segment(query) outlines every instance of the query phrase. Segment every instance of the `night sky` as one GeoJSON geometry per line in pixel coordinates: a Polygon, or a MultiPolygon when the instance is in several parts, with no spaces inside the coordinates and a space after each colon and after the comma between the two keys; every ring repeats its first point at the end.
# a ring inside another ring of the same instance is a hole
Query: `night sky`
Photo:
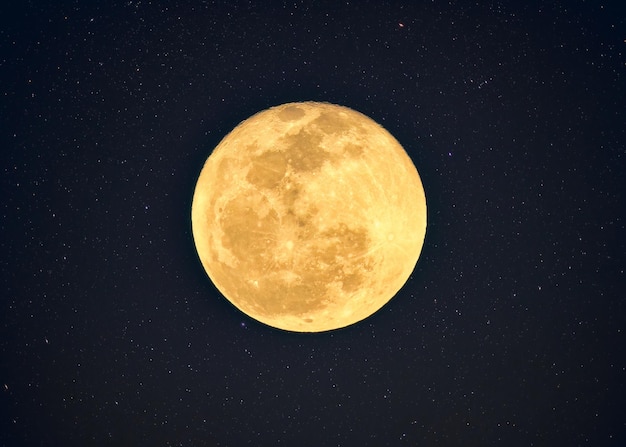
{"type": "Polygon", "coordinates": [[[626,308],[625,304],[626,16],[622,2],[580,1],[451,1],[175,2],[4,2],[0,8],[0,446],[345,446],[626,445],[626,308]],[[261,110],[288,101],[328,101],[356,109],[382,124],[404,146],[420,173],[428,201],[428,227],[423,251],[409,282],[381,311],[354,326],[326,333],[300,334],[272,329],[245,316],[220,295],[202,268],[192,240],[190,210],[194,185],[206,158],[223,137],[241,121],[261,110]]]}

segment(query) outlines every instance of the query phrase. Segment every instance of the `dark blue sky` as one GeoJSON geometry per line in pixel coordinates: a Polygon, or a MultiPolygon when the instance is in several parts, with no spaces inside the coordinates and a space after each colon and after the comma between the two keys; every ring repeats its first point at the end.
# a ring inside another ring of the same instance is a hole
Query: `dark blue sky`
{"type": "Polygon", "coordinates": [[[626,16],[620,2],[315,2],[173,2],[168,6],[146,1],[129,1],[114,5],[104,2],[34,2],[0,7],[0,215],[0,444],[10,446],[72,445],[340,446],[457,445],[622,445],[626,444],[624,326],[624,197],[626,97],[626,16]],[[196,179],[211,149],[239,122],[263,109],[288,101],[326,101],[348,106],[373,118],[399,139],[420,172],[428,203],[428,230],[422,255],[409,282],[387,306],[363,323],[325,334],[294,334],[271,329],[244,316],[217,293],[198,261],[191,234],[190,205],[196,179]]]}

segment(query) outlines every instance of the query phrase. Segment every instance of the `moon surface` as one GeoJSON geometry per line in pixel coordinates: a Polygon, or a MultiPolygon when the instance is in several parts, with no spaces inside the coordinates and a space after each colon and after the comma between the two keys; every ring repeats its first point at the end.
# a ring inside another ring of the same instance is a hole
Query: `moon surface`
{"type": "Polygon", "coordinates": [[[191,210],[194,242],[203,267],[219,291],[235,306],[249,316],[272,327],[299,332],[322,332],[348,326],[366,318],[384,306],[403,286],[414,269],[423,245],[426,229],[426,201],[420,177],[411,159],[393,136],[370,118],[349,108],[328,103],[301,102],[280,105],[258,113],[240,124],[221,141],[206,161],[196,185],[191,210]]]}

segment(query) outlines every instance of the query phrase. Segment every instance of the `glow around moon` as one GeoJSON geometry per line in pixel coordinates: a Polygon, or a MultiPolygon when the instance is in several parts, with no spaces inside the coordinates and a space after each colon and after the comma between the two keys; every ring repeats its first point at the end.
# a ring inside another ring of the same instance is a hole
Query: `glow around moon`
{"type": "Polygon", "coordinates": [[[414,269],[422,248],[426,230],[426,201],[420,177],[410,158],[392,135],[368,117],[348,108],[327,103],[303,102],[285,104],[260,112],[240,124],[222,140],[207,160],[198,179],[192,203],[192,230],[199,258],[212,282],[230,302],[246,314],[270,326],[296,332],[319,332],[345,327],[368,317],[387,303],[402,287],[414,269]]]}

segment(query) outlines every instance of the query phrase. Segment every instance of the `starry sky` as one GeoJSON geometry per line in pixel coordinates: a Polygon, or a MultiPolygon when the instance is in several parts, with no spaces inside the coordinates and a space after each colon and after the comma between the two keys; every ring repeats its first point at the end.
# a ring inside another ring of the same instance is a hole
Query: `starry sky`
{"type": "Polygon", "coordinates": [[[626,360],[620,351],[626,344],[625,230],[626,14],[620,1],[402,1],[136,2],[57,1],[5,2],[0,7],[0,436],[1,446],[244,446],[345,446],[626,445],[626,360]],[[243,315],[216,291],[199,262],[191,234],[190,207],[194,185],[207,155],[235,125],[258,111],[289,101],[328,101],[356,109],[380,123],[400,141],[420,172],[428,203],[428,229],[421,257],[407,284],[388,305],[367,320],[344,329],[320,334],[296,334],[270,328],[243,315]]]}

